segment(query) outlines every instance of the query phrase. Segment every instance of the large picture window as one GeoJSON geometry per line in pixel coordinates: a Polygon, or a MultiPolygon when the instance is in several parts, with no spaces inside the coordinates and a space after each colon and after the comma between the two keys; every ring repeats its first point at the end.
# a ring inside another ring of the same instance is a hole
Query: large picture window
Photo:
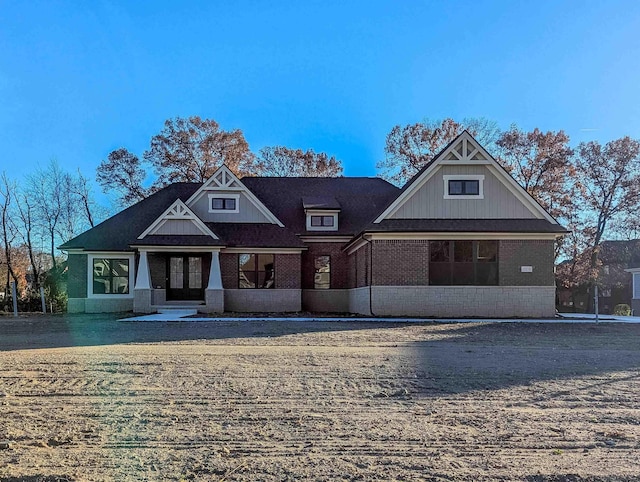
{"type": "Polygon", "coordinates": [[[455,241],[430,241],[429,285],[498,285],[498,241],[489,240],[481,241],[474,241],[459,240],[455,241]]]}
{"type": "Polygon", "coordinates": [[[274,254],[240,254],[238,258],[239,260],[239,288],[250,288],[269,289],[275,287],[274,254]]]}
{"type": "Polygon", "coordinates": [[[315,257],[314,289],[330,289],[331,284],[330,281],[331,276],[330,261],[330,256],[326,255],[315,257]]]}
{"type": "Polygon", "coordinates": [[[93,294],[129,294],[129,259],[109,258],[93,258],[93,294]]]}

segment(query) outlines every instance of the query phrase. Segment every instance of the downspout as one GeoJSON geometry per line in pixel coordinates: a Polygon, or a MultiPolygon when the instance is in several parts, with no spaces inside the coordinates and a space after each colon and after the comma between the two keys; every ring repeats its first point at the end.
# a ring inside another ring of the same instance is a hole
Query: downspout
{"type": "Polygon", "coordinates": [[[369,284],[369,304],[370,312],[371,316],[378,316],[373,312],[372,305],[372,293],[373,271],[373,246],[372,242],[363,235],[363,239],[367,242],[369,246],[370,255],[369,284]]]}

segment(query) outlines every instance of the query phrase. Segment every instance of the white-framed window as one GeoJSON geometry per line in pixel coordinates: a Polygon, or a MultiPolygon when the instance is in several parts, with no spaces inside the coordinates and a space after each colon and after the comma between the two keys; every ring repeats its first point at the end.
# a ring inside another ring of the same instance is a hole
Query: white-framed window
{"type": "Polygon", "coordinates": [[[87,256],[88,260],[87,279],[87,298],[133,298],[133,294],[135,280],[134,273],[134,253],[92,253],[87,256]]]}
{"type": "Polygon", "coordinates": [[[208,195],[209,203],[209,213],[239,213],[239,202],[240,194],[220,194],[214,193],[208,195]]]}
{"type": "Polygon", "coordinates": [[[483,184],[485,176],[483,175],[443,175],[444,187],[444,199],[484,199],[484,189],[483,184]]]}
{"type": "Polygon", "coordinates": [[[309,231],[338,231],[338,212],[332,211],[308,211],[306,217],[306,229],[309,231]]]}

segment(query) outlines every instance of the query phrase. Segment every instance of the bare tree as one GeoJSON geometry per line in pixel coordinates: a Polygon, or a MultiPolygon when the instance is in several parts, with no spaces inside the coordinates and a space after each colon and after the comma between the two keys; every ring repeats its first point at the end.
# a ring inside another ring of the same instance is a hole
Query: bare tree
{"type": "Polygon", "coordinates": [[[193,116],[188,118],[177,117],[166,121],[163,130],[151,139],[151,146],[144,154],[144,159],[151,165],[158,176],[154,186],[163,187],[174,182],[202,182],[209,178],[223,163],[239,177],[258,173],[259,167],[254,156],[251,152],[242,132],[238,129],[230,131],[222,130],[215,120],[193,116]]]}
{"type": "Polygon", "coordinates": [[[550,131],[545,133],[536,128],[530,132],[524,132],[514,125],[509,130],[502,133],[496,143],[499,149],[498,159],[512,175],[525,189],[535,199],[556,219],[565,218],[574,208],[572,204],[573,198],[570,194],[570,184],[575,180],[575,170],[572,164],[573,151],[569,146],[569,136],[562,131],[554,132],[550,131]]]}
{"type": "Polygon", "coordinates": [[[262,174],[266,176],[295,177],[338,177],[342,175],[343,171],[342,163],[334,157],[330,157],[324,153],[316,153],[312,150],[303,151],[300,149],[292,149],[282,146],[275,146],[273,147],[266,147],[260,150],[258,161],[261,165],[262,174]]]}
{"type": "MultiPolygon", "coordinates": [[[[592,226],[593,236],[589,250],[590,285],[592,290],[598,279],[599,253],[601,242],[611,225],[625,217],[636,216],[640,208],[640,142],[629,137],[625,137],[609,142],[603,146],[596,142],[581,143],[577,148],[578,155],[575,163],[577,173],[584,187],[584,193],[581,204],[582,213],[587,221],[592,226]]],[[[590,309],[592,301],[590,296],[590,309]]]]}
{"type": "Polygon", "coordinates": [[[118,203],[123,206],[127,206],[138,202],[151,194],[151,190],[143,187],[142,184],[146,176],[145,170],[142,166],[140,159],[125,148],[121,148],[111,152],[108,156],[108,160],[103,160],[96,171],[96,179],[105,194],[114,191],[119,194],[118,203]]]}
{"type": "Polygon", "coordinates": [[[40,168],[28,178],[29,189],[32,200],[33,212],[36,222],[40,224],[45,231],[54,269],[57,266],[55,252],[57,237],[61,229],[61,225],[64,221],[65,212],[67,208],[64,203],[69,201],[64,190],[68,188],[68,177],[62,170],[56,161],[52,160],[46,169],[40,168]]]}
{"type": "Polygon", "coordinates": [[[16,204],[18,216],[21,225],[18,232],[27,251],[33,277],[33,284],[36,289],[40,286],[43,269],[42,256],[37,254],[34,244],[39,236],[36,232],[37,228],[34,221],[34,215],[33,202],[28,195],[19,192],[18,197],[18,201],[16,204]]]}
{"type": "Polygon", "coordinates": [[[7,267],[7,274],[5,282],[5,293],[9,293],[9,287],[11,277],[18,285],[19,279],[12,260],[13,247],[12,245],[16,237],[17,231],[11,211],[13,200],[15,196],[16,186],[15,182],[9,179],[4,171],[0,179],[0,228],[2,231],[2,239],[4,255],[4,259],[7,267]]]}

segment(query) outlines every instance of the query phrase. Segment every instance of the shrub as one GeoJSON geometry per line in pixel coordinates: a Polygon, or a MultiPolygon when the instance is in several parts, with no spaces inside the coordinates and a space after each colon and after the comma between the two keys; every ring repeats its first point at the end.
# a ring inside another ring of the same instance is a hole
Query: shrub
{"type": "Polygon", "coordinates": [[[631,314],[631,309],[629,305],[625,304],[617,304],[614,309],[614,315],[623,316],[630,316],[631,314]]]}

